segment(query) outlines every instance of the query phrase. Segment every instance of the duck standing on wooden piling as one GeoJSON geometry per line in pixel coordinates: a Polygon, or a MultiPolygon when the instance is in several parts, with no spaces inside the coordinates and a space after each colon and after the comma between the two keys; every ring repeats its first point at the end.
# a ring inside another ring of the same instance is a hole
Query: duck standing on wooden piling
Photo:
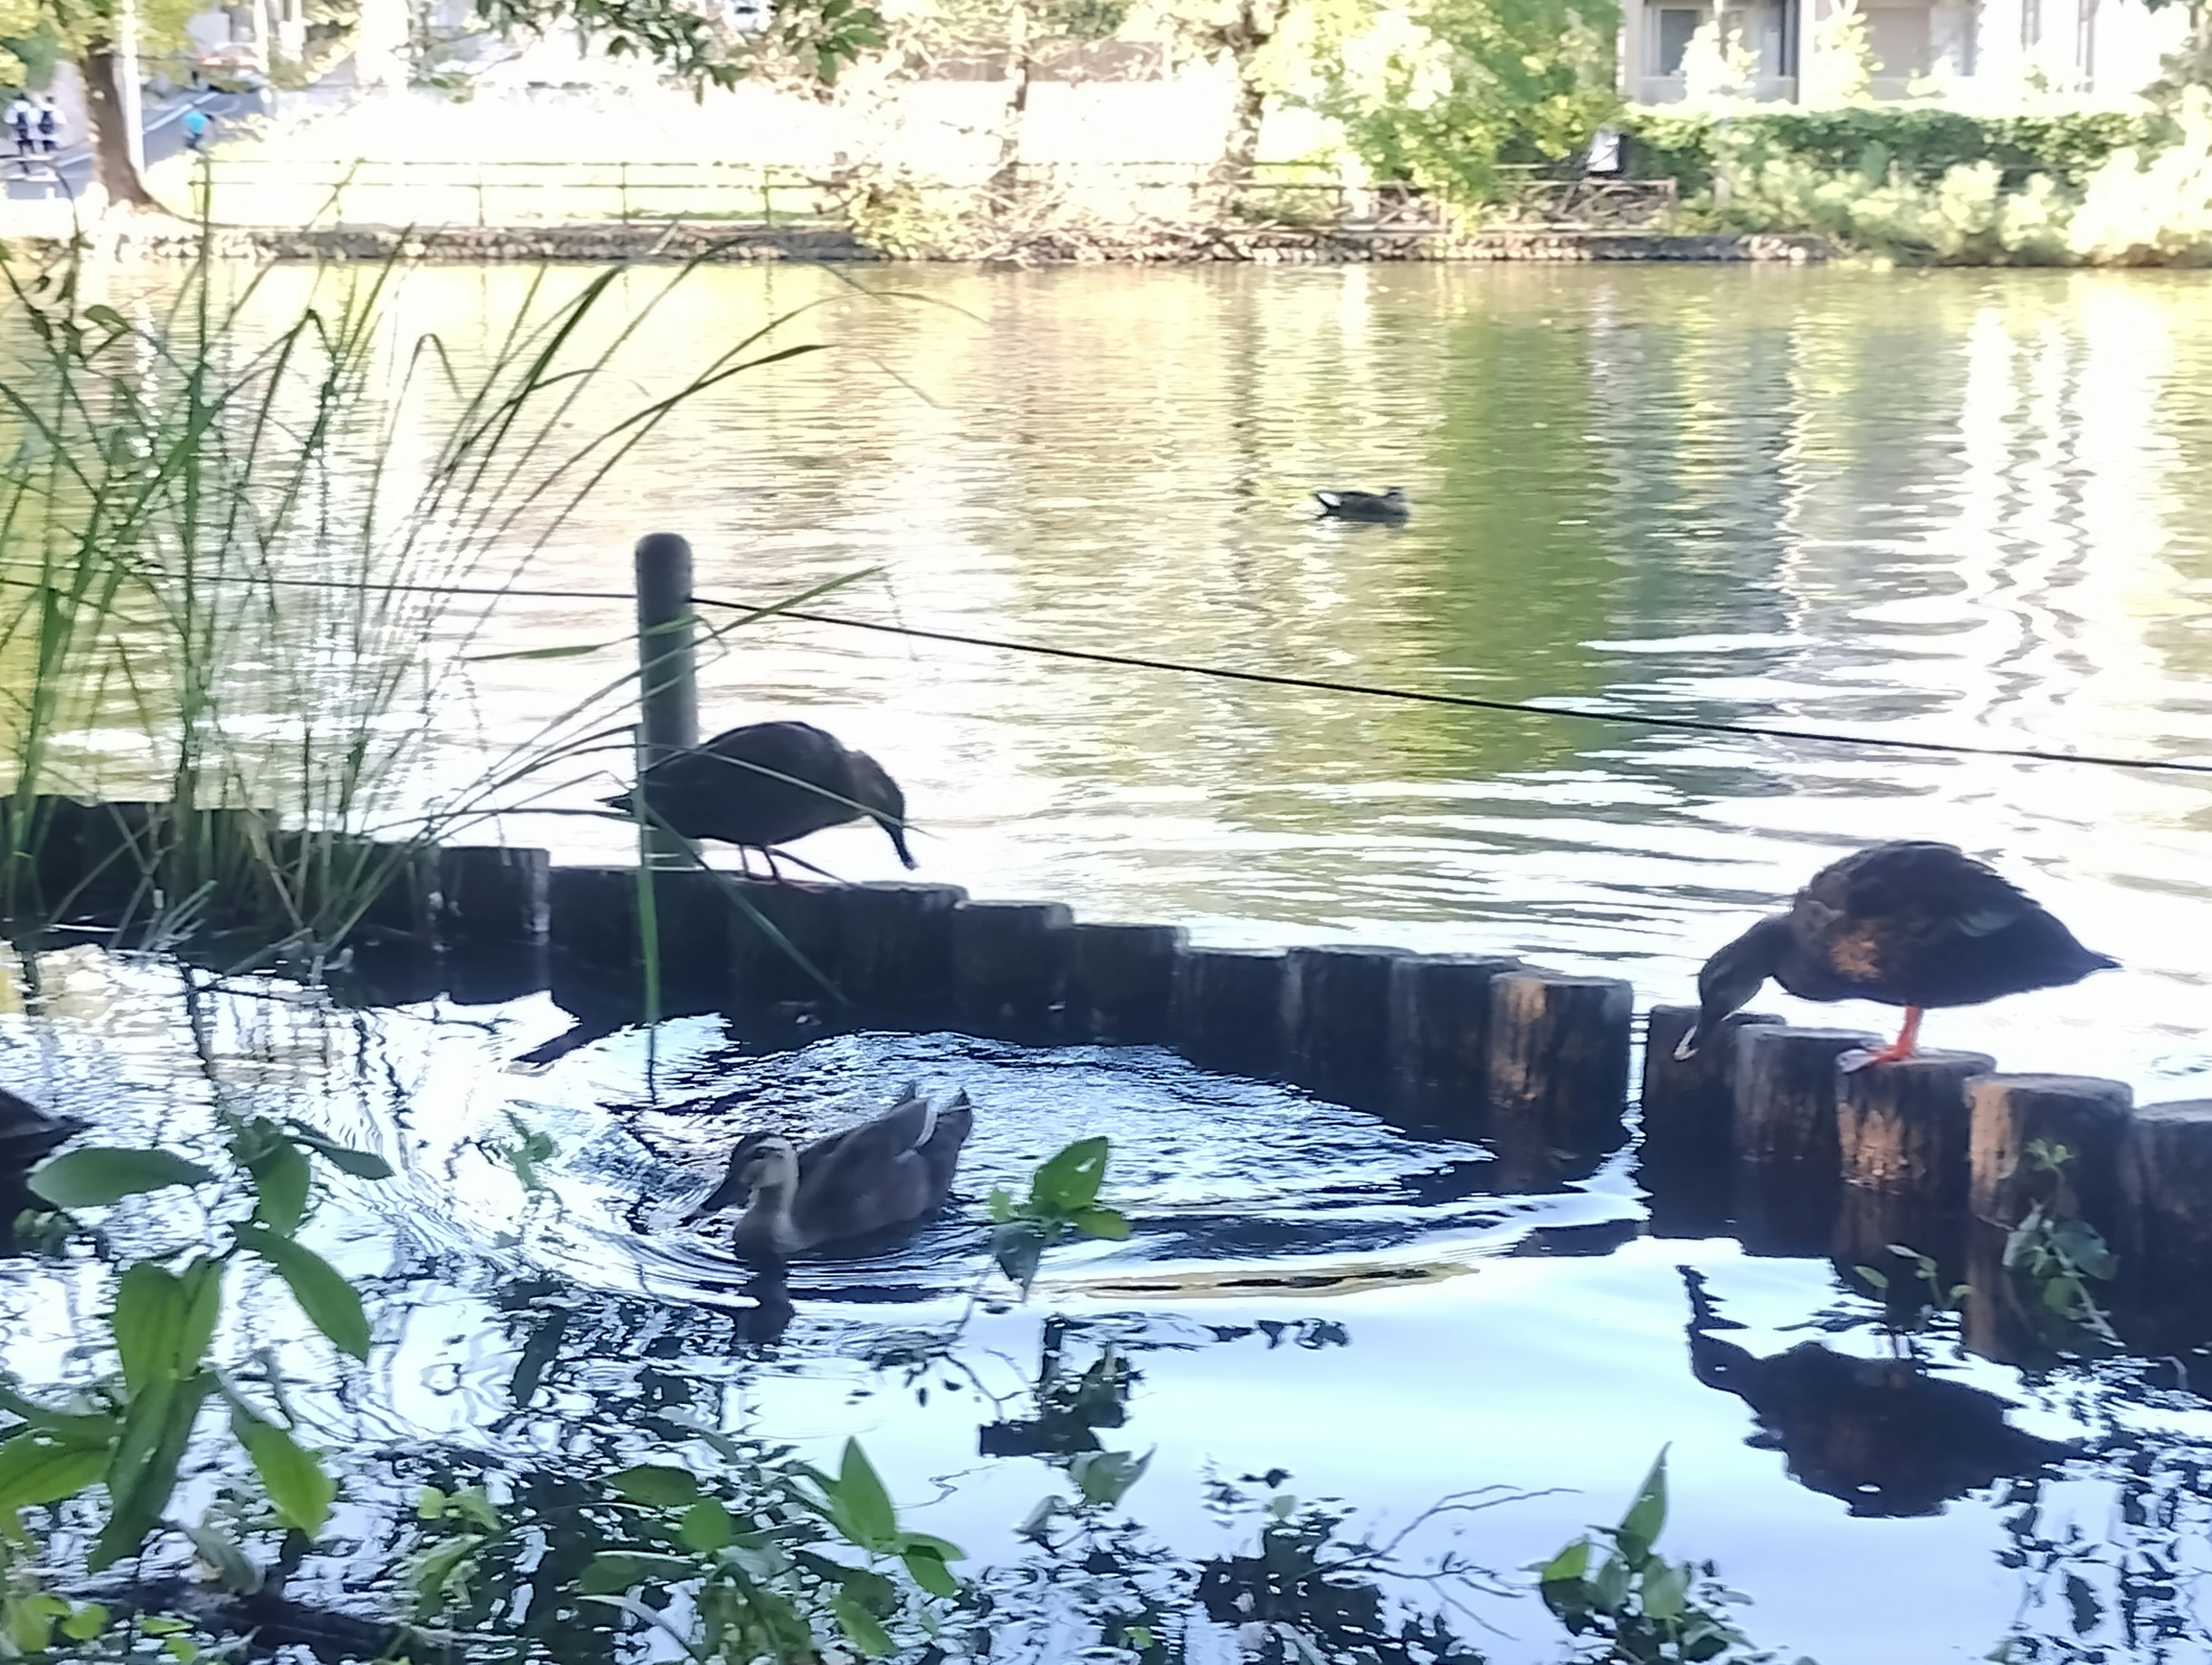
{"type": "Polygon", "coordinates": [[[739,1140],[721,1183],[686,1217],[687,1224],[745,1201],[732,1236],[738,1253],[750,1261],[778,1262],[818,1248],[917,1223],[940,1207],[949,1194],[962,1146],[973,1127],[974,1111],[963,1091],[942,1102],[920,1096],[909,1084],[892,1108],[878,1116],[799,1148],[781,1135],[751,1134],[739,1140]]]}
{"type": "MultiPolygon", "coordinates": [[[[848,749],[830,733],[804,721],[762,722],[726,731],[699,746],[662,757],[648,767],[641,783],[647,810],[681,837],[716,840],[763,853],[775,878],[775,847],[832,826],[870,817],[884,828],[905,868],[918,866],[907,847],[904,796],[890,775],[867,754],[848,749]]],[[[601,800],[623,813],[636,813],[631,792],[601,800]]]]}
{"type": "Polygon", "coordinates": [[[2082,946],[2063,923],[1993,870],[1949,844],[1900,840],[1870,847],[1828,866],[1796,894],[1789,912],[1767,916],[1713,955],[1700,971],[1698,1020],[1676,1048],[1678,1060],[1692,1056],[1700,1037],[1750,1000],[1770,976],[1790,994],[1822,1003],[1860,998],[1905,1008],[1898,1040],[1878,1052],[1846,1054],[1839,1064],[1846,1072],[1912,1057],[1923,1012],[1928,1008],[1976,1005],[2008,994],[2071,984],[2118,962],[2082,946]]]}
{"type": "Polygon", "coordinates": [[[1411,504],[1401,488],[1394,486],[1381,494],[1350,489],[1322,489],[1312,494],[1322,507],[1321,518],[1399,525],[1409,518],[1411,504]]]}

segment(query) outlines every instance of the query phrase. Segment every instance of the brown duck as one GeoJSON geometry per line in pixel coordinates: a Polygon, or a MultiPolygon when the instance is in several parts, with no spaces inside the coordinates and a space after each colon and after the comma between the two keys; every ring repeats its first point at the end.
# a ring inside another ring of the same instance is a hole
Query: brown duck
{"type": "Polygon", "coordinates": [[[1711,956],[1699,974],[1700,1010],[1697,1024],[1681,1041],[1675,1056],[1686,1059],[1719,1020],[1747,1003],[1770,976],[1790,994],[1814,1001],[1868,1000],[1905,1008],[1898,1040],[1879,1052],[1846,1055],[1845,1069],[1912,1057],[1924,1009],[1980,1004],[2008,994],[2070,984],[2118,962],[2082,946],[2063,923],[1993,870],[1949,844],[1903,840],[1868,848],[1825,867],[1796,895],[1789,911],[1768,916],[1711,956]]]}
{"type": "MultiPolygon", "coordinates": [[[[641,784],[646,808],[685,839],[712,839],[763,852],[775,876],[774,848],[823,829],[868,817],[882,826],[906,868],[917,866],[906,844],[904,795],[891,777],[869,755],[848,749],[825,731],[807,723],[784,720],[732,728],[697,746],[660,758],[646,771],[641,784]]],[[[631,792],[601,800],[625,814],[636,812],[631,792]]]]}

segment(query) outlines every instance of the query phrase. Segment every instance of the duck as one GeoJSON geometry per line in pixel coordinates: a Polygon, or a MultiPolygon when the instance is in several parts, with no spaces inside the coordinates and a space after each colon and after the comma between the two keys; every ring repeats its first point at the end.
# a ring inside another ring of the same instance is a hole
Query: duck
{"type": "Polygon", "coordinates": [[[1409,518],[1411,505],[1401,489],[1394,485],[1381,494],[1350,489],[1321,489],[1311,494],[1322,507],[1322,517],[1366,522],[1401,523],[1409,518]]]}
{"type": "Polygon", "coordinates": [[[826,731],[804,721],[776,720],[732,727],[700,745],[661,757],[648,766],[638,787],[599,800],[623,814],[636,815],[639,791],[648,811],[686,839],[713,839],[763,854],[772,878],[777,879],[775,848],[821,829],[866,818],[882,826],[907,870],[918,865],[907,846],[904,794],[891,776],[870,755],[848,748],[826,731]]]}
{"type": "Polygon", "coordinates": [[[1926,1009],[1971,1006],[2033,989],[2069,986],[2119,963],[2081,944],[2064,924],[1990,866],[1947,843],[1895,840],[1862,849],[1823,868],[1796,894],[1788,911],[1765,917],[1712,955],[1700,970],[1698,1019],[1676,1048],[1675,1057],[1687,1060],[1723,1018],[1748,1002],[1769,977],[1797,997],[1822,1003],[1861,998],[1905,1008],[1898,1038],[1882,1049],[1845,1054],[1839,1065],[1847,1072],[1912,1058],[1926,1009]]]}
{"type": "Polygon", "coordinates": [[[777,1263],[829,1246],[915,1224],[937,1211],[947,1199],[962,1147],[973,1127],[974,1109],[963,1090],[942,1101],[921,1096],[909,1083],[889,1110],[799,1148],[781,1135],[754,1133],[739,1139],[721,1182],[685,1218],[689,1224],[744,1202],[732,1235],[739,1255],[755,1262],[777,1263]]]}

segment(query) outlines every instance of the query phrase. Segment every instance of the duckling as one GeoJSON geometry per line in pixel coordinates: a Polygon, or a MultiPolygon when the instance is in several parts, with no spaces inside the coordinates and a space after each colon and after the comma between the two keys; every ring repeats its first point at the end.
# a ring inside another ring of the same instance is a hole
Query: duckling
{"type": "MultiPolygon", "coordinates": [[[[871,817],[884,829],[905,868],[917,866],[905,840],[905,802],[900,787],[872,757],[847,748],[829,732],[807,723],[785,720],[744,726],[720,733],[702,745],[659,758],[647,769],[641,783],[647,808],[682,837],[713,839],[763,852],[772,877],[777,877],[773,848],[831,826],[871,817]]],[[[600,800],[623,813],[635,813],[634,794],[629,791],[600,800]]]]}
{"type": "Polygon", "coordinates": [[[1381,495],[1358,490],[1316,490],[1312,494],[1322,507],[1322,517],[1358,521],[1399,524],[1409,518],[1411,504],[1401,489],[1395,485],[1381,495]]]}
{"type": "Polygon", "coordinates": [[[1794,996],[1817,1001],[1865,999],[1905,1008],[1897,1041],[1878,1052],[1846,1054],[1840,1066],[1848,1071],[1912,1057],[1925,1008],[1974,1005],[2027,990],[2069,985],[2119,963],[2081,945],[2063,924],[1990,867],[1942,842],[1898,840],[1863,849],[1824,868],[1796,895],[1789,911],[1768,916],[1712,955],[1699,973],[1699,1018],[1674,1054],[1686,1060],[1720,1019],[1745,1005],[1769,976],[1794,996]]]}
{"type": "Polygon", "coordinates": [[[781,1135],[751,1134],[739,1140],[721,1183],[687,1218],[687,1224],[747,1200],[732,1236],[738,1252],[750,1261],[781,1261],[813,1249],[917,1222],[939,1209],[949,1194],[962,1146],[973,1126],[974,1112],[963,1091],[942,1103],[921,1097],[908,1085],[894,1107],[878,1116],[799,1148],[781,1135]]]}

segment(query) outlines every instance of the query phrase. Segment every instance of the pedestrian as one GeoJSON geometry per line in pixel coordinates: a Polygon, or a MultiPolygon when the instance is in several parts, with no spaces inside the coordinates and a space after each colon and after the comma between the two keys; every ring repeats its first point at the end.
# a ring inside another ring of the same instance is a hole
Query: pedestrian
{"type": "Polygon", "coordinates": [[[6,115],[9,129],[15,142],[16,159],[20,167],[27,173],[36,153],[33,132],[36,112],[27,95],[20,92],[8,107],[6,115]]]}
{"type": "Polygon", "coordinates": [[[40,151],[46,157],[52,158],[58,153],[60,127],[58,113],[52,96],[47,94],[39,100],[38,127],[40,151]]]}
{"type": "Polygon", "coordinates": [[[198,152],[210,124],[208,116],[197,106],[187,110],[182,118],[182,124],[186,148],[191,151],[198,152]]]}

